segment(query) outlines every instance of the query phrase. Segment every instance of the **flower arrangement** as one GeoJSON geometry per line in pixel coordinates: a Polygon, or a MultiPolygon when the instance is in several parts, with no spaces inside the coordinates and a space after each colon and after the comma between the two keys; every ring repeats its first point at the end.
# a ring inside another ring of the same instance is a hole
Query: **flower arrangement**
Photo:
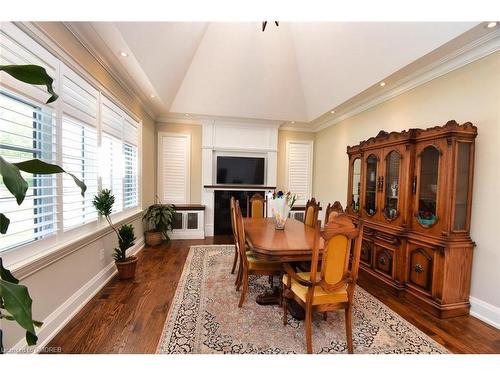
{"type": "Polygon", "coordinates": [[[280,230],[284,229],[284,227],[290,211],[297,199],[297,195],[290,192],[284,193],[282,191],[274,192],[268,194],[268,200],[271,205],[272,214],[275,220],[275,228],[280,230]]]}

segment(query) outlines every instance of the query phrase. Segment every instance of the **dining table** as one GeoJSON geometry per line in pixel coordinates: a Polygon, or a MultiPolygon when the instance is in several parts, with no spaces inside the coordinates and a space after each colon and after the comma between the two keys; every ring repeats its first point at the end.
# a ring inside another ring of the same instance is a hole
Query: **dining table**
{"type": "MultiPolygon", "coordinates": [[[[311,261],[314,244],[315,231],[314,227],[309,226],[298,220],[291,218],[287,220],[283,229],[276,229],[274,219],[270,218],[244,218],[244,224],[245,234],[247,243],[255,258],[271,262],[288,263],[298,263],[306,261],[311,261]]],[[[263,305],[274,305],[280,303],[280,296],[281,280],[279,280],[279,287],[275,287],[272,291],[257,296],[257,303],[263,305]]],[[[304,314],[302,308],[292,300],[288,302],[291,315],[298,319],[303,319],[304,314]]],[[[320,258],[324,247],[323,238],[320,237],[319,246],[320,258]]]]}

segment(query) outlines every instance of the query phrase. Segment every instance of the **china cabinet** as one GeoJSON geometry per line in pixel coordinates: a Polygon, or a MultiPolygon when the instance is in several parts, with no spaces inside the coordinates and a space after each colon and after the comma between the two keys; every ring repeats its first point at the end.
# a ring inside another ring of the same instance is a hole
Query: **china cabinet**
{"type": "Polygon", "coordinates": [[[400,132],[381,132],[376,136],[361,142],[357,145],[347,147],[349,162],[348,191],[346,211],[356,222],[360,217],[366,220],[361,253],[360,285],[364,282],[373,282],[411,300],[416,305],[442,318],[467,314],[469,310],[469,296],[474,243],[470,237],[471,204],[474,160],[474,144],[478,129],[470,123],[460,125],[453,120],[444,125],[426,129],[412,129],[400,132]]]}

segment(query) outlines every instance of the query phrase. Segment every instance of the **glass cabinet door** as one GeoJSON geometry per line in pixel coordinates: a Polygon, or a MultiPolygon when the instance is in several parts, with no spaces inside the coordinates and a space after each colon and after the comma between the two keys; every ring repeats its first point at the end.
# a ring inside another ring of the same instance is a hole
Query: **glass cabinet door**
{"type": "Polygon", "coordinates": [[[367,158],[366,163],[365,189],[364,208],[367,214],[371,216],[375,215],[377,208],[377,174],[378,160],[377,156],[372,154],[367,158]]]}
{"type": "Polygon", "coordinates": [[[360,205],[360,201],[361,169],[361,158],[357,158],[353,161],[352,172],[352,183],[351,208],[353,212],[359,212],[360,205]]]}
{"type": "Polygon", "coordinates": [[[399,216],[399,208],[398,204],[399,200],[400,176],[401,155],[396,151],[392,151],[387,155],[386,162],[384,192],[385,190],[384,199],[384,210],[383,212],[386,219],[393,220],[399,216]]]}
{"type": "Polygon", "coordinates": [[[433,146],[425,147],[420,156],[420,164],[419,183],[418,209],[416,215],[417,221],[424,226],[432,226],[437,220],[437,204],[438,182],[439,165],[440,151],[433,146]]]}
{"type": "Polygon", "coordinates": [[[471,165],[470,156],[471,154],[470,149],[471,143],[457,142],[457,160],[455,194],[454,221],[453,230],[460,231],[468,230],[468,222],[467,218],[468,214],[468,204],[469,198],[468,194],[469,190],[470,170],[470,163],[471,165]]]}

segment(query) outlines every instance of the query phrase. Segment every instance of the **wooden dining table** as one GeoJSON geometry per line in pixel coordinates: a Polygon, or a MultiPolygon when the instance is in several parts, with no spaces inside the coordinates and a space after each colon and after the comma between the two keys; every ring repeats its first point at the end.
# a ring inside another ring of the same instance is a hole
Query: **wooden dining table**
{"type": "MultiPolygon", "coordinates": [[[[270,218],[244,218],[244,226],[247,243],[252,251],[255,258],[275,262],[285,263],[292,262],[311,261],[314,242],[314,228],[294,219],[288,219],[283,230],[275,229],[274,219],[270,218]]],[[[279,304],[281,280],[279,280],[279,288],[275,288],[272,292],[257,296],[257,303],[264,305],[279,304]]],[[[303,311],[298,304],[295,307],[292,300],[289,304],[290,313],[298,319],[303,319],[303,311]]],[[[320,237],[319,249],[320,251],[320,258],[324,245],[323,238],[320,237]]]]}

